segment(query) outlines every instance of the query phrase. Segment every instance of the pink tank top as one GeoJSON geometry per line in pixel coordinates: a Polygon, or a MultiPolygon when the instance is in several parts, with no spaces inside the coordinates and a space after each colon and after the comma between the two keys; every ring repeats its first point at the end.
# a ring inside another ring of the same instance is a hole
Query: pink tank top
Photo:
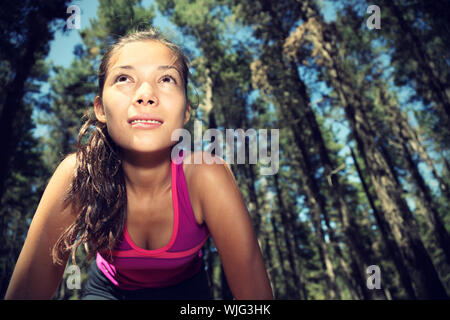
{"type": "Polygon", "coordinates": [[[174,212],[174,221],[171,239],[167,245],[161,248],[153,250],[148,250],[140,248],[134,244],[127,230],[125,222],[123,233],[112,253],[112,262],[110,263],[99,253],[97,253],[96,262],[99,269],[112,283],[122,289],[129,290],[163,287],[176,284],[195,275],[202,266],[202,247],[210,235],[206,224],[198,225],[195,219],[188,192],[186,181],[183,170],[183,153],[181,149],[181,158],[171,162],[171,173],[172,197],[174,212]]]}

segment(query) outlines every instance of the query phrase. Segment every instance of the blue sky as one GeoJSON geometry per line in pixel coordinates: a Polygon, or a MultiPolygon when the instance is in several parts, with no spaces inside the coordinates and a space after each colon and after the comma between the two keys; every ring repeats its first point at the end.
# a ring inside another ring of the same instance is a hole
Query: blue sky
{"type": "MultiPolygon", "coordinates": [[[[55,38],[50,45],[50,52],[47,58],[48,61],[52,61],[54,64],[68,67],[73,59],[73,50],[76,44],[81,43],[81,38],[79,32],[81,30],[73,29],[64,34],[58,30],[55,34],[55,38]]],[[[72,4],[79,6],[81,11],[81,29],[86,28],[89,24],[89,19],[95,18],[98,5],[98,1],[86,0],[82,0],[80,1],[73,1],[72,4]]],[[[69,17],[70,13],[66,15],[69,17]]]]}
{"type": "MultiPolygon", "coordinates": [[[[98,5],[98,0],[79,0],[70,3],[79,6],[81,13],[81,30],[73,29],[65,34],[59,31],[55,33],[55,38],[51,43],[50,53],[49,54],[47,60],[52,61],[57,65],[61,65],[67,67],[69,66],[74,56],[73,54],[73,50],[76,45],[81,43],[80,31],[90,26],[89,20],[96,17],[98,5]]],[[[172,24],[168,20],[161,16],[158,11],[158,13],[154,21],[154,24],[162,29],[171,28],[172,24]]],[[[147,0],[142,2],[145,7],[154,2],[151,0],[147,0]]],[[[67,14],[68,18],[71,14],[67,14]]]]}

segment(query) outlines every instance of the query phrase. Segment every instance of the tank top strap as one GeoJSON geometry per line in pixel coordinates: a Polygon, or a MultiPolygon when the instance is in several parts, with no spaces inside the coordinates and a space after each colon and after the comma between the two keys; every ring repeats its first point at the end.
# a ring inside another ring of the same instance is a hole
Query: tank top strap
{"type": "Polygon", "coordinates": [[[178,209],[179,217],[179,225],[180,227],[174,245],[167,251],[172,252],[178,252],[192,249],[205,241],[209,234],[209,231],[206,224],[199,226],[196,221],[191,201],[187,182],[183,167],[183,160],[185,153],[182,149],[179,152],[179,157],[172,161],[174,166],[175,166],[177,198],[178,198],[179,210],[178,209]],[[179,160],[179,164],[175,164],[177,160],[179,160]]]}

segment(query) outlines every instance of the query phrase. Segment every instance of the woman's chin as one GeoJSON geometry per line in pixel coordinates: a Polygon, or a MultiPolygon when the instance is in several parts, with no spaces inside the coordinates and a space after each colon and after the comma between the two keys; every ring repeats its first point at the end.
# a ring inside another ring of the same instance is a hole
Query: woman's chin
{"type": "Polygon", "coordinates": [[[125,152],[128,152],[142,154],[157,154],[163,152],[169,151],[171,147],[165,146],[145,145],[139,145],[137,146],[133,146],[125,148],[124,149],[125,152]]]}

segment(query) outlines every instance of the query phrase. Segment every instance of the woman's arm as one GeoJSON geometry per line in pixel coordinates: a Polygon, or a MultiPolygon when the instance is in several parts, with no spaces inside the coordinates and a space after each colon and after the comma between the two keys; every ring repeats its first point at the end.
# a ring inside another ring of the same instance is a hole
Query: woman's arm
{"type": "Polygon", "coordinates": [[[248,211],[232,172],[224,160],[219,158],[223,164],[202,164],[197,167],[194,180],[197,188],[199,188],[201,196],[200,200],[204,219],[210,231],[221,260],[229,285],[235,299],[251,300],[256,299],[273,299],[272,291],[260,249],[248,211]]]}
{"type": "Polygon", "coordinates": [[[66,228],[75,221],[75,217],[71,211],[71,205],[63,207],[64,192],[69,188],[76,161],[75,154],[71,154],[63,160],[55,171],[46,188],[43,194],[30,226],[24,245],[18,259],[4,299],[52,299],[61,281],[67,263],[68,253],[64,258],[62,265],[54,265],[51,254],[53,246],[59,237],[66,228]]]}

